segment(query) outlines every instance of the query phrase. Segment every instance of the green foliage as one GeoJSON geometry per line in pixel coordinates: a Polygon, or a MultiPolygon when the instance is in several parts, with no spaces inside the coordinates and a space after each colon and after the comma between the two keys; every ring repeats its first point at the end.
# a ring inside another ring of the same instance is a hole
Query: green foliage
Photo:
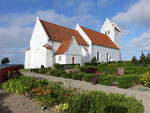
{"type": "Polygon", "coordinates": [[[148,72],[144,73],[141,77],[140,80],[143,85],[147,87],[150,87],[150,72],[148,72]]]}
{"type": "Polygon", "coordinates": [[[79,64],[56,64],[53,66],[57,69],[62,69],[60,70],[66,69],[70,69],[75,68],[81,65],[79,64]]]}
{"type": "Polygon", "coordinates": [[[126,96],[119,94],[108,94],[101,92],[95,91],[91,91],[93,92],[88,92],[80,93],[75,95],[71,98],[70,98],[68,103],[69,105],[66,110],[62,113],[144,113],[144,109],[143,105],[139,102],[133,97],[126,96]]]}
{"type": "Polygon", "coordinates": [[[65,73],[65,75],[64,73],[62,77],[67,78],[72,78],[72,73],[65,73]]]}
{"type": "Polygon", "coordinates": [[[142,52],[141,54],[139,63],[144,66],[146,65],[146,57],[144,53],[142,52]]]}
{"type": "Polygon", "coordinates": [[[42,105],[45,105],[50,106],[64,102],[66,98],[64,95],[66,93],[71,93],[70,90],[64,88],[63,84],[59,82],[60,83],[49,82],[46,80],[37,80],[34,78],[27,77],[21,76],[23,77],[15,78],[16,79],[11,79],[6,82],[2,85],[2,89],[4,90],[18,94],[23,94],[27,93],[34,99],[40,101],[42,105]]]}
{"type": "MultiPolygon", "coordinates": [[[[72,90],[64,88],[63,84],[59,82],[60,83],[49,82],[46,80],[38,80],[34,78],[21,76],[21,77],[9,80],[3,84],[2,85],[2,89],[8,91],[13,92],[19,94],[23,94],[28,92],[29,96],[34,99],[41,102],[42,105],[50,106],[59,105],[59,113],[117,113],[144,113],[144,110],[143,105],[134,98],[119,94],[107,94],[103,92],[96,91],[84,92],[75,92],[75,90],[72,90]],[[60,106],[62,105],[68,105],[66,106],[60,106]]],[[[92,74],[88,74],[91,75],[92,77],[92,74]]],[[[79,74],[82,75],[82,74],[83,73],[79,74]]]]}
{"type": "Polygon", "coordinates": [[[96,75],[92,74],[85,74],[84,79],[86,82],[92,82],[92,78],[96,75]]]}
{"type": "Polygon", "coordinates": [[[126,76],[122,76],[118,78],[118,87],[123,88],[128,88],[133,86],[139,83],[139,76],[135,75],[124,75],[126,76]]]}
{"type": "Polygon", "coordinates": [[[2,89],[7,90],[5,91],[13,92],[17,94],[22,94],[29,91],[30,90],[32,85],[33,79],[30,78],[20,77],[20,79],[15,78],[17,79],[11,79],[6,82],[2,85],[2,89]]]}
{"type": "Polygon", "coordinates": [[[91,69],[97,70],[97,67],[95,66],[80,66],[79,69],[81,72],[86,72],[90,69],[91,69]]]}
{"type": "Polygon", "coordinates": [[[1,64],[8,64],[10,62],[8,57],[4,57],[1,61],[1,64]]]}
{"type": "Polygon", "coordinates": [[[93,65],[97,63],[97,61],[96,57],[93,57],[91,60],[91,64],[93,64],[93,65]]]}
{"type": "Polygon", "coordinates": [[[76,73],[72,73],[72,79],[79,80],[83,79],[81,78],[85,76],[85,73],[80,73],[82,72],[78,73],[80,72],[76,73]]]}
{"type": "Polygon", "coordinates": [[[118,77],[116,76],[106,75],[108,76],[101,77],[98,79],[98,83],[103,85],[110,86],[111,86],[114,81],[118,81],[118,77]]]}
{"type": "Polygon", "coordinates": [[[130,61],[134,64],[138,64],[138,60],[137,60],[136,56],[133,56],[132,60],[130,61]]]}
{"type": "Polygon", "coordinates": [[[54,76],[59,77],[63,76],[65,73],[63,70],[53,69],[50,70],[46,73],[49,75],[50,75],[54,76]]]}

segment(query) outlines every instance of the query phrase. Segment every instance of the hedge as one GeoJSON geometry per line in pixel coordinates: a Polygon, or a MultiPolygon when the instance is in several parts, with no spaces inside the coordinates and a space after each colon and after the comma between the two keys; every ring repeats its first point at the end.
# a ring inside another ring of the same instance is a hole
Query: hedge
{"type": "Polygon", "coordinates": [[[133,97],[126,96],[121,94],[109,94],[102,92],[97,91],[94,91],[90,92],[83,92],[75,95],[71,98],[70,98],[68,103],[68,107],[60,113],[144,113],[144,108],[142,104],[133,97]]]}

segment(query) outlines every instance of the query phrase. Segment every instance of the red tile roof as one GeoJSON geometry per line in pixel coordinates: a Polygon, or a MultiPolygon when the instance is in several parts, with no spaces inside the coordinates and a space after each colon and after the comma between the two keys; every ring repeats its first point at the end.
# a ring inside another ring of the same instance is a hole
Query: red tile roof
{"type": "Polygon", "coordinates": [[[80,26],[87,35],[88,35],[91,40],[93,44],[100,45],[107,47],[114,48],[115,49],[119,49],[108,36],[99,32],[97,32],[91,29],[81,26],[80,26]]]}
{"type": "Polygon", "coordinates": [[[51,23],[41,20],[40,20],[46,32],[50,39],[51,41],[51,39],[55,41],[58,41],[63,42],[65,40],[71,39],[72,36],[75,36],[75,38],[78,44],[80,45],[84,45],[88,46],[87,42],[86,42],[78,32],[78,31],[68,28],[58,25],[51,23]]]}
{"type": "Polygon", "coordinates": [[[69,46],[70,45],[72,40],[71,39],[67,40],[63,41],[63,42],[58,49],[55,54],[57,55],[62,54],[63,54],[68,50],[69,46]]]}
{"type": "Polygon", "coordinates": [[[47,44],[46,44],[42,46],[46,48],[50,50],[53,48],[49,45],[47,44]]]}

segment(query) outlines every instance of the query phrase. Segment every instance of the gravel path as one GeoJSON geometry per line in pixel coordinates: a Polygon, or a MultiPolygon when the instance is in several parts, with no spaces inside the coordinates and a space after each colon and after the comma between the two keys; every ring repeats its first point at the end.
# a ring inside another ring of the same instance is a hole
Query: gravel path
{"type": "Polygon", "coordinates": [[[0,91],[0,113],[53,113],[49,110],[51,109],[47,109],[43,111],[40,106],[41,105],[39,105],[35,102],[32,101],[34,100],[31,100],[27,97],[20,95],[12,94],[5,92],[1,90],[0,91]]]}
{"type": "Polygon", "coordinates": [[[125,94],[127,95],[136,97],[139,101],[142,101],[145,108],[145,113],[150,113],[150,91],[143,92],[136,90],[125,89],[121,89],[116,87],[104,86],[99,84],[95,85],[92,84],[87,82],[75,80],[65,78],[50,76],[45,75],[41,74],[32,73],[28,72],[22,72],[24,75],[38,78],[44,78],[48,80],[57,82],[60,81],[58,82],[63,82],[65,87],[69,87],[76,88],[82,90],[97,90],[106,92],[111,93],[109,92],[114,93],[118,93],[125,94]]]}

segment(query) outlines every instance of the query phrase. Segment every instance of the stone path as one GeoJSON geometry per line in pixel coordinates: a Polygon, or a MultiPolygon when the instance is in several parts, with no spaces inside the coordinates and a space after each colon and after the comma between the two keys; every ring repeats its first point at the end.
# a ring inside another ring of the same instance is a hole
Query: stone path
{"type": "Polygon", "coordinates": [[[37,78],[42,78],[46,79],[50,81],[60,82],[64,82],[63,83],[65,87],[70,87],[79,89],[84,90],[95,90],[102,91],[110,93],[110,92],[112,93],[116,93],[125,94],[127,95],[136,97],[139,101],[142,101],[145,108],[145,113],[150,113],[150,91],[142,92],[135,90],[126,89],[122,89],[115,87],[100,85],[101,84],[94,85],[90,83],[82,81],[75,80],[59,77],[49,76],[41,74],[34,73],[28,72],[22,72],[24,75],[37,78]]]}

